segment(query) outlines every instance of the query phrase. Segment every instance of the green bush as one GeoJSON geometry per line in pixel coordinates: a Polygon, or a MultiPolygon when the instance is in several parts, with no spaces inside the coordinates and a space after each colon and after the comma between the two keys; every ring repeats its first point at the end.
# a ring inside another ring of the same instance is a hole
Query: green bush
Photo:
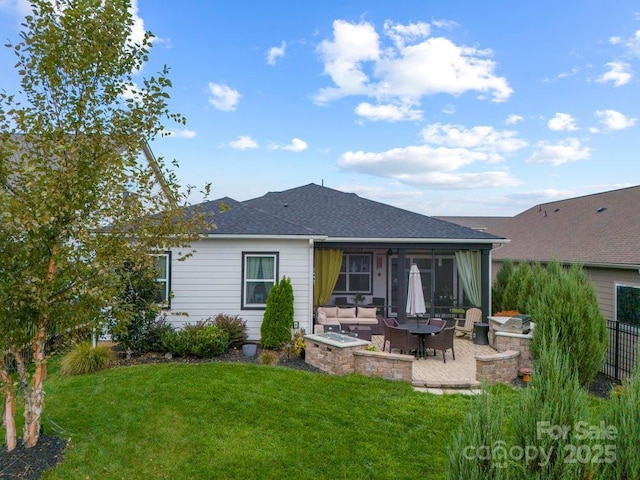
{"type": "Polygon", "coordinates": [[[228,350],[228,337],[227,333],[218,327],[206,321],[202,321],[192,325],[187,325],[181,330],[164,332],[162,340],[165,350],[170,352],[178,356],[188,356],[190,355],[204,358],[208,358],[221,355],[228,350]]]}
{"type": "Polygon", "coordinates": [[[614,445],[616,458],[614,462],[603,462],[599,467],[597,478],[603,480],[615,479],[619,480],[640,478],[640,455],[638,455],[638,445],[640,445],[640,417],[638,413],[638,407],[640,403],[640,352],[638,352],[638,360],[632,377],[624,383],[620,389],[612,391],[608,407],[605,411],[604,420],[606,427],[612,426],[616,428],[615,439],[602,442],[614,445]]]}
{"type": "Polygon", "coordinates": [[[595,292],[582,267],[576,264],[567,269],[560,267],[556,261],[548,265],[546,278],[538,283],[525,312],[529,314],[536,326],[531,344],[531,350],[535,357],[539,354],[543,342],[550,342],[552,337],[557,335],[560,350],[567,355],[568,365],[576,372],[581,385],[586,386],[591,382],[599,370],[606,351],[608,339],[605,321],[599,309],[595,292]]]}
{"type": "Polygon", "coordinates": [[[473,399],[473,406],[466,415],[464,421],[459,427],[448,449],[448,465],[446,479],[451,480],[481,480],[498,478],[504,467],[504,458],[487,457],[491,450],[505,441],[506,430],[504,426],[504,405],[484,388],[482,393],[473,399]]]}
{"type": "Polygon", "coordinates": [[[558,332],[552,332],[549,337],[543,337],[540,342],[533,376],[528,388],[524,391],[513,411],[512,416],[514,439],[512,444],[523,449],[535,447],[537,453],[545,452],[550,454],[547,460],[541,461],[540,455],[527,461],[523,459],[515,465],[518,478],[529,479],[566,478],[571,479],[591,478],[592,472],[589,462],[567,462],[573,449],[591,451],[590,439],[584,438],[576,426],[581,422],[589,423],[590,418],[587,401],[587,392],[580,385],[577,373],[571,366],[572,361],[561,345],[561,340],[558,332]],[[561,435],[555,435],[558,428],[563,428],[567,431],[561,435]]]}
{"type": "Polygon", "coordinates": [[[60,370],[60,374],[70,376],[96,372],[108,368],[114,363],[115,355],[110,347],[103,345],[92,346],[90,342],[84,342],[75,346],[61,359],[60,370]]]}
{"type": "Polygon", "coordinates": [[[290,281],[287,277],[283,277],[281,281],[272,287],[267,298],[266,307],[261,328],[261,345],[265,348],[277,350],[290,341],[291,337],[291,330],[293,326],[294,312],[294,299],[292,286],[290,281]]]}
{"type": "Polygon", "coordinates": [[[144,353],[154,351],[162,351],[162,344],[161,339],[164,332],[172,328],[165,319],[159,316],[160,309],[156,302],[160,287],[156,280],[158,274],[152,269],[135,269],[128,265],[119,271],[121,282],[121,292],[118,305],[120,319],[110,318],[109,327],[113,340],[117,342],[122,349],[138,353],[144,353]]]}
{"type": "Polygon", "coordinates": [[[507,258],[503,263],[499,272],[497,273],[496,278],[492,286],[492,312],[494,313],[500,311],[506,310],[504,303],[504,294],[506,287],[509,283],[514,273],[515,269],[513,262],[507,258]]]}
{"type": "Polygon", "coordinates": [[[246,322],[237,315],[228,315],[220,313],[213,320],[209,319],[214,324],[228,334],[228,348],[238,348],[247,342],[247,331],[246,322]]]}

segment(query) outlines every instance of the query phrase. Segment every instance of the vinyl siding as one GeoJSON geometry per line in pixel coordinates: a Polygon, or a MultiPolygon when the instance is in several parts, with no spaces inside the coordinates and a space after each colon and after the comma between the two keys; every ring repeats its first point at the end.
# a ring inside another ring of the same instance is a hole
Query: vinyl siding
{"type": "Polygon", "coordinates": [[[183,261],[176,260],[178,256],[175,252],[172,256],[171,275],[171,289],[173,296],[171,303],[171,310],[167,312],[169,321],[178,328],[187,323],[194,323],[205,318],[214,317],[218,314],[238,315],[246,321],[249,340],[259,341],[264,310],[242,310],[241,305],[242,281],[242,252],[279,252],[278,273],[280,280],[284,275],[291,279],[294,295],[294,321],[298,322],[300,327],[311,331],[311,315],[310,260],[312,253],[308,240],[250,240],[208,239],[191,245],[196,252],[189,258],[183,261]]]}

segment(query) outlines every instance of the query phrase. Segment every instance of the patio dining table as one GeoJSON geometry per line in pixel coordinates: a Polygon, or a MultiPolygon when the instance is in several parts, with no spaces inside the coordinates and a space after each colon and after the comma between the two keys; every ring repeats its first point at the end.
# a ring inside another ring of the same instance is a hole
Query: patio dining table
{"type": "Polygon", "coordinates": [[[419,325],[415,325],[411,323],[400,325],[397,327],[408,330],[410,334],[417,335],[419,338],[418,346],[419,344],[418,358],[425,358],[426,356],[424,345],[424,337],[428,335],[434,335],[439,333],[442,329],[442,327],[433,325],[425,324],[419,325]]]}

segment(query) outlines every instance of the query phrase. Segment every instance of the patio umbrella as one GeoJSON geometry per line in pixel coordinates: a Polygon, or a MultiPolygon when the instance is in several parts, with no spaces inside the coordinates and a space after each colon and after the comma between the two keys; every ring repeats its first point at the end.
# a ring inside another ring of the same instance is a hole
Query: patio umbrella
{"type": "Polygon", "coordinates": [[[412,264],[410,269],[408,287],[406,311],[409,315],[421,315],[426,313],[426,309],[420,272],[416,264],[412,264]]]}

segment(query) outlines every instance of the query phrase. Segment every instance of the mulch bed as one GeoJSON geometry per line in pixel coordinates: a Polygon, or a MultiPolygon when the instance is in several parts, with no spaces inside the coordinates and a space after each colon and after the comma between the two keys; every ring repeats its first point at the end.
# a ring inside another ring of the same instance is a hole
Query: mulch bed
{"type": "MultiPolygon", "coordinates": [[[[39,480],[46,470],[52,468],[62,461],[67,444],[67,440],[49,435],[41,435],[38,443],[34,448],[26,449],[20,445],[10,453],[0,446],[0,478],[34,480],[39,480]]],[[[147,364],[157,364],[175,362],[194,363],[226,362],[259,364],[260,348],[254,357],[245,357],[240,349],[233,349],[221,356],[210,359],[188,358],[167,358],[163,355],[152,353],[129,358],[120,352],[116,363],[120,366],[147,364]]],[[[619,383],[599,373],[589,388],[590,393],[599,397],[608,398],[609,391],[619,383]]],[[[276,365],[313,372],[324,373],[318,369],[305,363],[303,359],[281,355],[276,365]]],[[[527,387],[519,377],[512,384],[517,387],[527,387]]]]}

